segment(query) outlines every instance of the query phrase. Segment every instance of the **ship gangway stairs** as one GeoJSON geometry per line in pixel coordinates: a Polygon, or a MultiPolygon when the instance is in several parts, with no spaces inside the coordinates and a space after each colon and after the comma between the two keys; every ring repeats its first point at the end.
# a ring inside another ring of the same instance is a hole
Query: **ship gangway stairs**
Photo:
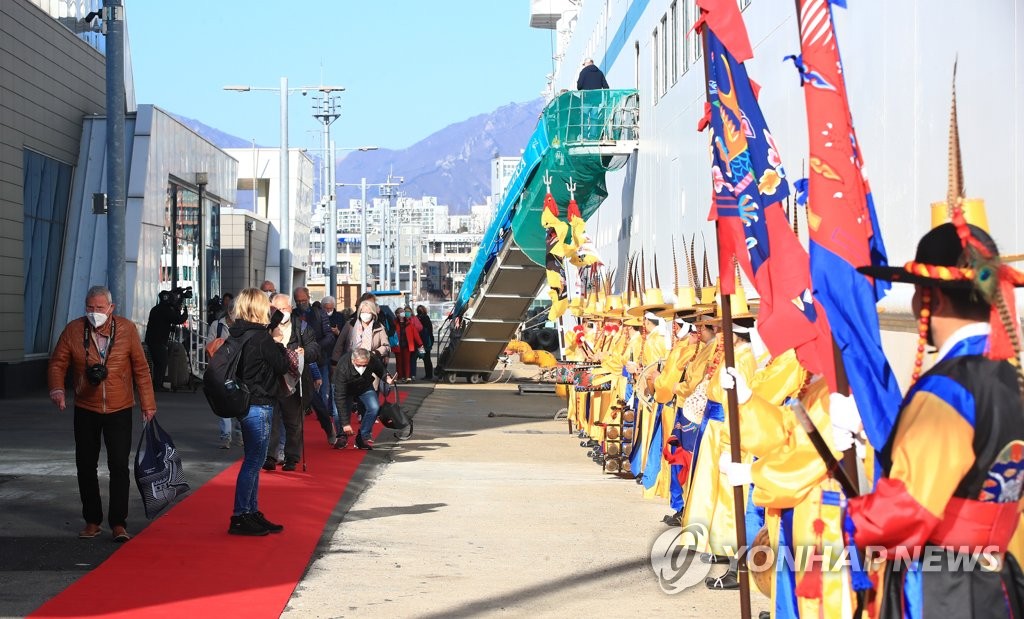
{"type": "Polygon", "coordinates": [[[639,146],[637,90],[566,91],[547,104],[529,141],[463,283],[453,309],[442,327],[441,350],[435,372],[439,379],[453,382],[462,375],[473,384],[488,379],[525,317],[531,305],[545,287],[545,231],[539,221],[548,187],[543,180],[551,179],[550,190],[565,217],[570,183],[584,221],[590,218],[606,197],[605,173],[622,167],[639,146]]]}

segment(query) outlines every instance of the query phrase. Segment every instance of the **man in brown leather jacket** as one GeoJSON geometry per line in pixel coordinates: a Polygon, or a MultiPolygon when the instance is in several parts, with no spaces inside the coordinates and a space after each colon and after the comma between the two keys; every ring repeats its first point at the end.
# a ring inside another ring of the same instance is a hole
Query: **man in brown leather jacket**
{"type": "Polygon", "coordinates": [[[108,519],[115,541],[124,542],[131,538],[126,529],[130,484],[129,467],[134,399],[133,387],[138,389],[143,419],[147,421],[156,414],[156,404],[151,377],[136,325],[127,318],[115,316],[110,290],[101,286],[92,286],[86,296],[86,316],[72,320],[64,329],[51,356],[48,372],[49,396],[60,411],[66,409],[65,381],[69,368],[74,391],[74,426],[77,474],[86,527],[79,533],[79,538],[91,538],[100,535],[103,516],[97,471],[101,440],[106,444],[110,477],[108,519]]]}

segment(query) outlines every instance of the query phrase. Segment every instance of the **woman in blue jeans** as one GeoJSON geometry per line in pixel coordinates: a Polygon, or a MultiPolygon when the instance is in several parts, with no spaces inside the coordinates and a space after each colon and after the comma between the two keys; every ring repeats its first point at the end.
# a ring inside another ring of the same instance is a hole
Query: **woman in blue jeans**
{"type": "Polygon", "coordinates": [[[273,340],[268,329],[271,306],[266,294],[255,288],[247,288],[238,295],[234,305],[235,321],[230,330],[230,335],[235,338],[246,337],[237,374],[251,395],[249,412],[240,421],[244,444],[244,458],[237,478],[233,511],[228,532],[235,535],[258,536],[281,532],[284,527],[268,520],[258,508],[257,496],[260,470],[267,457],[271,421],[277,400],[276,396],[279,380],[289,369],[289,361],[284,347],[273,340]]]}

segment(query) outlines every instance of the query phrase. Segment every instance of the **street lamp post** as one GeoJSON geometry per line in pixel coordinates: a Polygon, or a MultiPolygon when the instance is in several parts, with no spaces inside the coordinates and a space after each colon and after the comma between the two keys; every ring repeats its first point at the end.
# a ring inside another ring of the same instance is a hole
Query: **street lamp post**
{"type": "Polygon", "coordinates": [[[239,92],[260,91],[278,91],[280,95],[280,121],[281,133],[280,156],[280,239],[279,276],[278,289],[290,294],[292,289],[291,221],[289,182],[288,121],[288,96],[291,92],[316,90],[322,92],[343,91],[344,87],[324,86],[289,88],[287,77],[281,77],[279,87],[225,86],[224,90],[239,92]]]}
{"type": "MultiPolygon", "coordinates": [[[[368,208],[366,202],[366,190],[368,186],[380,187],[382,192],[399,185],[405,180],[400,177],[393,177],[389,175],[389,180],[382,183],[366,183],[366,177],[362,178],[360,183],[335,183],[335,187],[361,187],[361,237],[360,260],[360,282],[365,292],[368,288],[368,281],[367,260],[368,256],[367,237],[367,228],[368,208]],[[397,178],[397,182],[392,182],[391,178],[397,178]]],[[[388,283],[384,278],[384,265],[382,260],[380,273],[382,283],[388,283]]],[[[382,226],[381,235],[381,248],[383,253],[383,236],[384,230],[382,226]]],[[[363,147],[358,150],[375,150],[377,147],[363,147]]]]}

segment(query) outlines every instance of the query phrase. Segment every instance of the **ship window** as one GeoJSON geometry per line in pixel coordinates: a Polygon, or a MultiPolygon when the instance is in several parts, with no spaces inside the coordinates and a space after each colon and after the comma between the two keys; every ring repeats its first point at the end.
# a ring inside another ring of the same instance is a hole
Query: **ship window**
{"type": "Polygon", "coordinates": [[[672,85],[676,84],[679,76],[678,57],[679,48],[678,44],[679,36],[678,5],[678,1],[673,1],[670,6],[670,45],[671,67],[671,81],[672,85]]]}
{"type": "Polygon", "coordinates": [[[668,86],[668,76],[670,69],[670,64],[668,58],[668,51],[670,35],[667,28],[667,16],[663,16],[660,23],[660,30],[662,34],[661,49],[662,70],[660,76],[661,95],[666,94],[668,86]]]}
{"type": "Polygon", "coordinates": [[[689,69],[691,63],[693,39],[697,38],[691,31],[693,21],[692,17],[695,7],[693,0],[683,0],[681,34],[683,43],[681,47],[682,56],[681,63],[681,72],[686,73],[689,69]]]}
{"type": "Polygon", "coordinates": [[[660,50],[659,45],[659,33],[657,29],[655,29],[652,36],[652,47],[653,69],[652,75],[653,79],[652,90],[654,97],[652,98],[654,105],[657,105],[659,92],[659,83],[660,85],[659,74],[660,69],[659,60],[659,54],[660,50]]]}

